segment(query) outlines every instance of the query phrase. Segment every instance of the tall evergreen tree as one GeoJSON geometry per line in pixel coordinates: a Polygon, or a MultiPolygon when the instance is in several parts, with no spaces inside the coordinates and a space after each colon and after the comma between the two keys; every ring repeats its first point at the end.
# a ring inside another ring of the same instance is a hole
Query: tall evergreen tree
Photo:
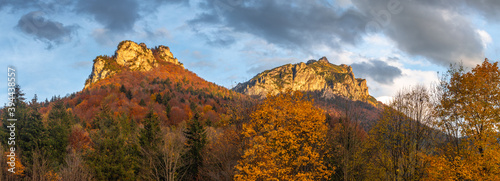
{"type": "Polygon", "coordinates": [[[187,139],[185,146],[186,145],[187,152],[182,156],[183,161],[184,159],[185,166],[181,168],[181,175],[184,175],[185,180],[200,180],[199,174],[200,176],[199,171],[202,166],[203,160],[203,156],[202,154],[203,150],[207,144],[207,138],[204,126],[200,123],[198,114],[195,114],[194,118],[188,123],[187,130],[183,133],[187,139]]]}
{"type": "Polygon", "coordinates": [[[163,168],[161,164],[162,156],[161,152],[161,148],[164,144],[163,140],[161,136],[161,129],[160,129],[158,116],[151,109],[143,121],[144,128],[140,130],[139,137],[139,144],[141,148],[140,151],[142,164],[141,167],[141,173],[140,178],[146,180],[165,180],[164,175],[157,173],[163,168]]]}
{"type": "Polygon", "coordinates": [[[47,129],[47,133],[49,137],[46,141],[47,148],[45,150],[48,158],[53,161],[55,165],[59,165],[63,163],[66,153],[66,148],[68,145],[68,140],[70,131],[70,127],[73,122],[73,116],[69,113],[67,111],[62,101],[56,101],[54,105],[49,113],[47,122],[48,126],[47,129]]]}
{"type": "Polygon", "coordinates": [[[22,103],[25,99],[25,93],[22,92],[20,85],[16,85],[15,88],[14,94],[13,98],[14,96],[14,100],[13,102],[17,105],[18,103],[22,103]]]}
{"type": "Polygon", "coordinates": [[[126,96],[129,100],[132,99],[133,96],[131,90],[127,90],[129,91],[126,91],[126,96]]]}
{"type": "Polygon", "coordinates": [[[119,88],[120,92],[126,93],[127,91],[124,85],[121,85],[120,90],[119,88]]]}
{"type": "Polygon", "coordinates": [[[161,137],[161,131],[160,129],[158,116],[157,116],[151,109],[144,120],[144,127],[145,128],[140,131],[139,142],[141,146],[145,149],[153,151],[157,150],[159,145],[161,145],[162,140],[161,137]]]}
{"type": "Polygon", "coordinates": [[[22,164],[26,166],[26,175],[31,175],[33,168],[33,151],[38,149],[42,149],[45,145],[45,140],[47,139],[46,130],[43,124],[41,115],[39,112],[39,106],[35,104],[31,106],[29,106],[24,102],[25,98],[23,93],[19,85],[16,85],[14,97],[14,101],[16,110],[14,118],[18,120],[15,122],[16,136],[16,145],[20,152],[22,164]]]}
{"type": "Polygon", "coordinates": [[[103,106],[99,114],[94,121],[95,129],[91,135],[94,145],[93,149],[86,156],[89,166],[94,169],[95,178],[98,180],[135,180],[136,172],[138,168],[137,160],[134,156],[138,153],[135,150],[134,143],[128,140],[133,140],[133,136],[123,134],[121,126],[117,120],[112,114],[110,108],[107,106],[103,106]]]}

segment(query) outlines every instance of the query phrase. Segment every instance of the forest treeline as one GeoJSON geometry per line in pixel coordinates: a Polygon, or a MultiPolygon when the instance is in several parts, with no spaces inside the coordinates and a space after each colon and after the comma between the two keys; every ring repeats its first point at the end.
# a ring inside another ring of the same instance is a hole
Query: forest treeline
{"type": "MultiPolygon", "coordinates": [[[[243,101],[223,106],[190,104],[190,99],[184,100],[186,114],[173,124],[164,120],[174,116],[173,110],[155,107],[141,99],[142,105],[149,106],[141,116],[132,116],[115,111],[110,101],[101,104],[96,114],[91,116],[91,121],[83,120],[60,98],[47,103],[39,102],[36,97],[28,102],[18,86],[15,94],[16,118],[23,121],[16,122],[16,175],[7,171],[8,138],[9,134],[6,109],[2,110],[1,149],[4,153],[0,160],[0,180],[62,180],[66,181],[81,180],[500,180],[500,71],[497,63],[486,60],[469,71],[461,66],[452,66],[441,78],[440,82],[432,87],[420,85],[400,90],[389,105],[385,106],[375,123],[367,130],[361,125],[366,117],[360,112],[365,110],[351,102],[346,102],[338,114],[334,114],[316,105],[307,93],[288,90],[260,101],[243,101]],[[215,116],[215,107],[225,116],[215,116]],[[49,103],[52,108],[43,110],[49,103]]],[[[130,99],[137,95],[129,93],[130,89],[117,86],[116,93],[130,99]]],[[[162,101],[167,94],[151,94],[151,100],[162,101]]],[[[199,101],[208,103],[201,95],[199,101]]]]}

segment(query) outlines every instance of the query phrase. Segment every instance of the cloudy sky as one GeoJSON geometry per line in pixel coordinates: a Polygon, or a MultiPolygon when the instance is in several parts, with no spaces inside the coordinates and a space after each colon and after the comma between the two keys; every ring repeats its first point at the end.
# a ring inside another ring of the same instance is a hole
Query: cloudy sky
{"type": "Polygon", "coordinates": [[[385,100],[402,88],[416,84],[429,85],[438,80],[438,72],[445,72],[450,63],[462,62],[470,67],[482,62],[486,57],[493,61],[498,61],[500,57],[500,44],[495,43],[500,37],[500,1],[494,0],[297,0],[155,0],[148,1],[132,0],[44,0],[40,1],[24,0],[0,0],[0,61],[4,67],[4,78],[0,83],[3,90],[0,99],[1,104],[7,102],[7,65],[16,66],[18,82],[30,100],[36,93],[41,101],[54,95],[64,96],[69,93],[80,91],[92,68],[92,60],[99,55],[112,55],[121,40],[130,40],[150,46],[165,45],[170,47],[174,55],[190,70],[209,81],[230,88],[251,78],[261,71],[285,64],[303,62],[325,56],[333,63],[352,65],[356,77],[367,78],[370,93],[381,101],[385,100]]]}

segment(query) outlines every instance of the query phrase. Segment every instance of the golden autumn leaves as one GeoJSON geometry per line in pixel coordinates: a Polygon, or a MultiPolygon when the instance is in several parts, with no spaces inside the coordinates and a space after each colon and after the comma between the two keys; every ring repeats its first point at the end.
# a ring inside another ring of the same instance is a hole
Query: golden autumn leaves
{"type": "Polygon", "coordinates": [[[325,116],[322,109],[314,107],[313,102],[307,100],[301,92],[293,92],[289,90],[275,96],[268,96],[266,100],[251,114],[251,120],[248,124],[243,124],[243,134],[247,141],[247,145],[244,154],[236,167],[237,173],[234,180],[319,180],[328,178],[331,175],[333,168],[327,166],[323,160],[326,152],[325,148],[327,127],[325,123],[325,116]]]}
{"type": "Polygon", "coordinates": [[[453,69],[448,73],[452,76],[448,82],[442,82],[442,87],[439,104],[436,108],[436,115],[438,118],[435,123],[436,127],[441,131],[455,138],[447,138],[450,140],[446,144],[438,149],[440,154],[427,157],[431,162],[429,170],[430,180],[500,180],[500,71],[498,66],[498,62],[491,63],[486,59],[482,64],[477,66],[469,72],[465,72],[461,67],[457,69],[453,69]]]}
{"type": "MultiPolygon", "coordinates": [[[[429,90],[421,85],[400,92],[395,98],[392,104],[386,107],[365,141],[361,141],[360,158],[355,160],[362,163],[359,172],[360,180],[500,180],[500,70],[497,63],[491,63],[487,60],[467,73],[462,67],[449,69],[448,76],[443,78],[436,90],[429,90]]],[[[326,124],[324,111],[314,106],[312,101],[308,101],[302,93],[288,90],[275,96],[268,96],[251,115],[251,120],[243,124],[242,133],[245,143],[244,152],[236,167],[235,180],[327,180],[333,176],[336,167],[342,168],[347,166],[327,160],[335,153],[329,148],[327,137],[329,128],[326,124]]]]}

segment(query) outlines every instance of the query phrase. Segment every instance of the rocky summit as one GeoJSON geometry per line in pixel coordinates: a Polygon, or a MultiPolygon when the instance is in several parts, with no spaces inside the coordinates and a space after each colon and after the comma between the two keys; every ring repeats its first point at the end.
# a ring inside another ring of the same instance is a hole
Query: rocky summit
{"type": "Polygon", "coordinates": [[[162,63],[172,63],[180,66],[184,66],[173,55],[168,47],[161,45],[161,46],[150,49],[143,43],[138,44],[132,41],[126,40],[128,41],[122,41],[118,46],[113,56],[98,56],[93,60],[94,64],[93,65],[92,72],[89,76],[85,83],[85,88],[87,88],[92,84],[98,81],[115,74],[119,72],[124,69],[127,69],[137,71],[148,71],[162,63]]]}
{"type": "Polygon", "coordinates": [[[339,96],[353,100],[376,103],[376,101],[368,92],[368,88],[365,79],[355,78],[351,67],[343,64],[341,65],[335,65],[330,63],[325,56],[318,60],[310,60],[306,63],[290,64],[285,65],[260,73],[247,82],[241,83],[234,87],[233,90],[242,93],[253,96],[257,96],[263,98],[268,94],[277,94],[282,90],[289,89],[310,92],[320,92],[322,97],[327,99],[339,96]]]}

